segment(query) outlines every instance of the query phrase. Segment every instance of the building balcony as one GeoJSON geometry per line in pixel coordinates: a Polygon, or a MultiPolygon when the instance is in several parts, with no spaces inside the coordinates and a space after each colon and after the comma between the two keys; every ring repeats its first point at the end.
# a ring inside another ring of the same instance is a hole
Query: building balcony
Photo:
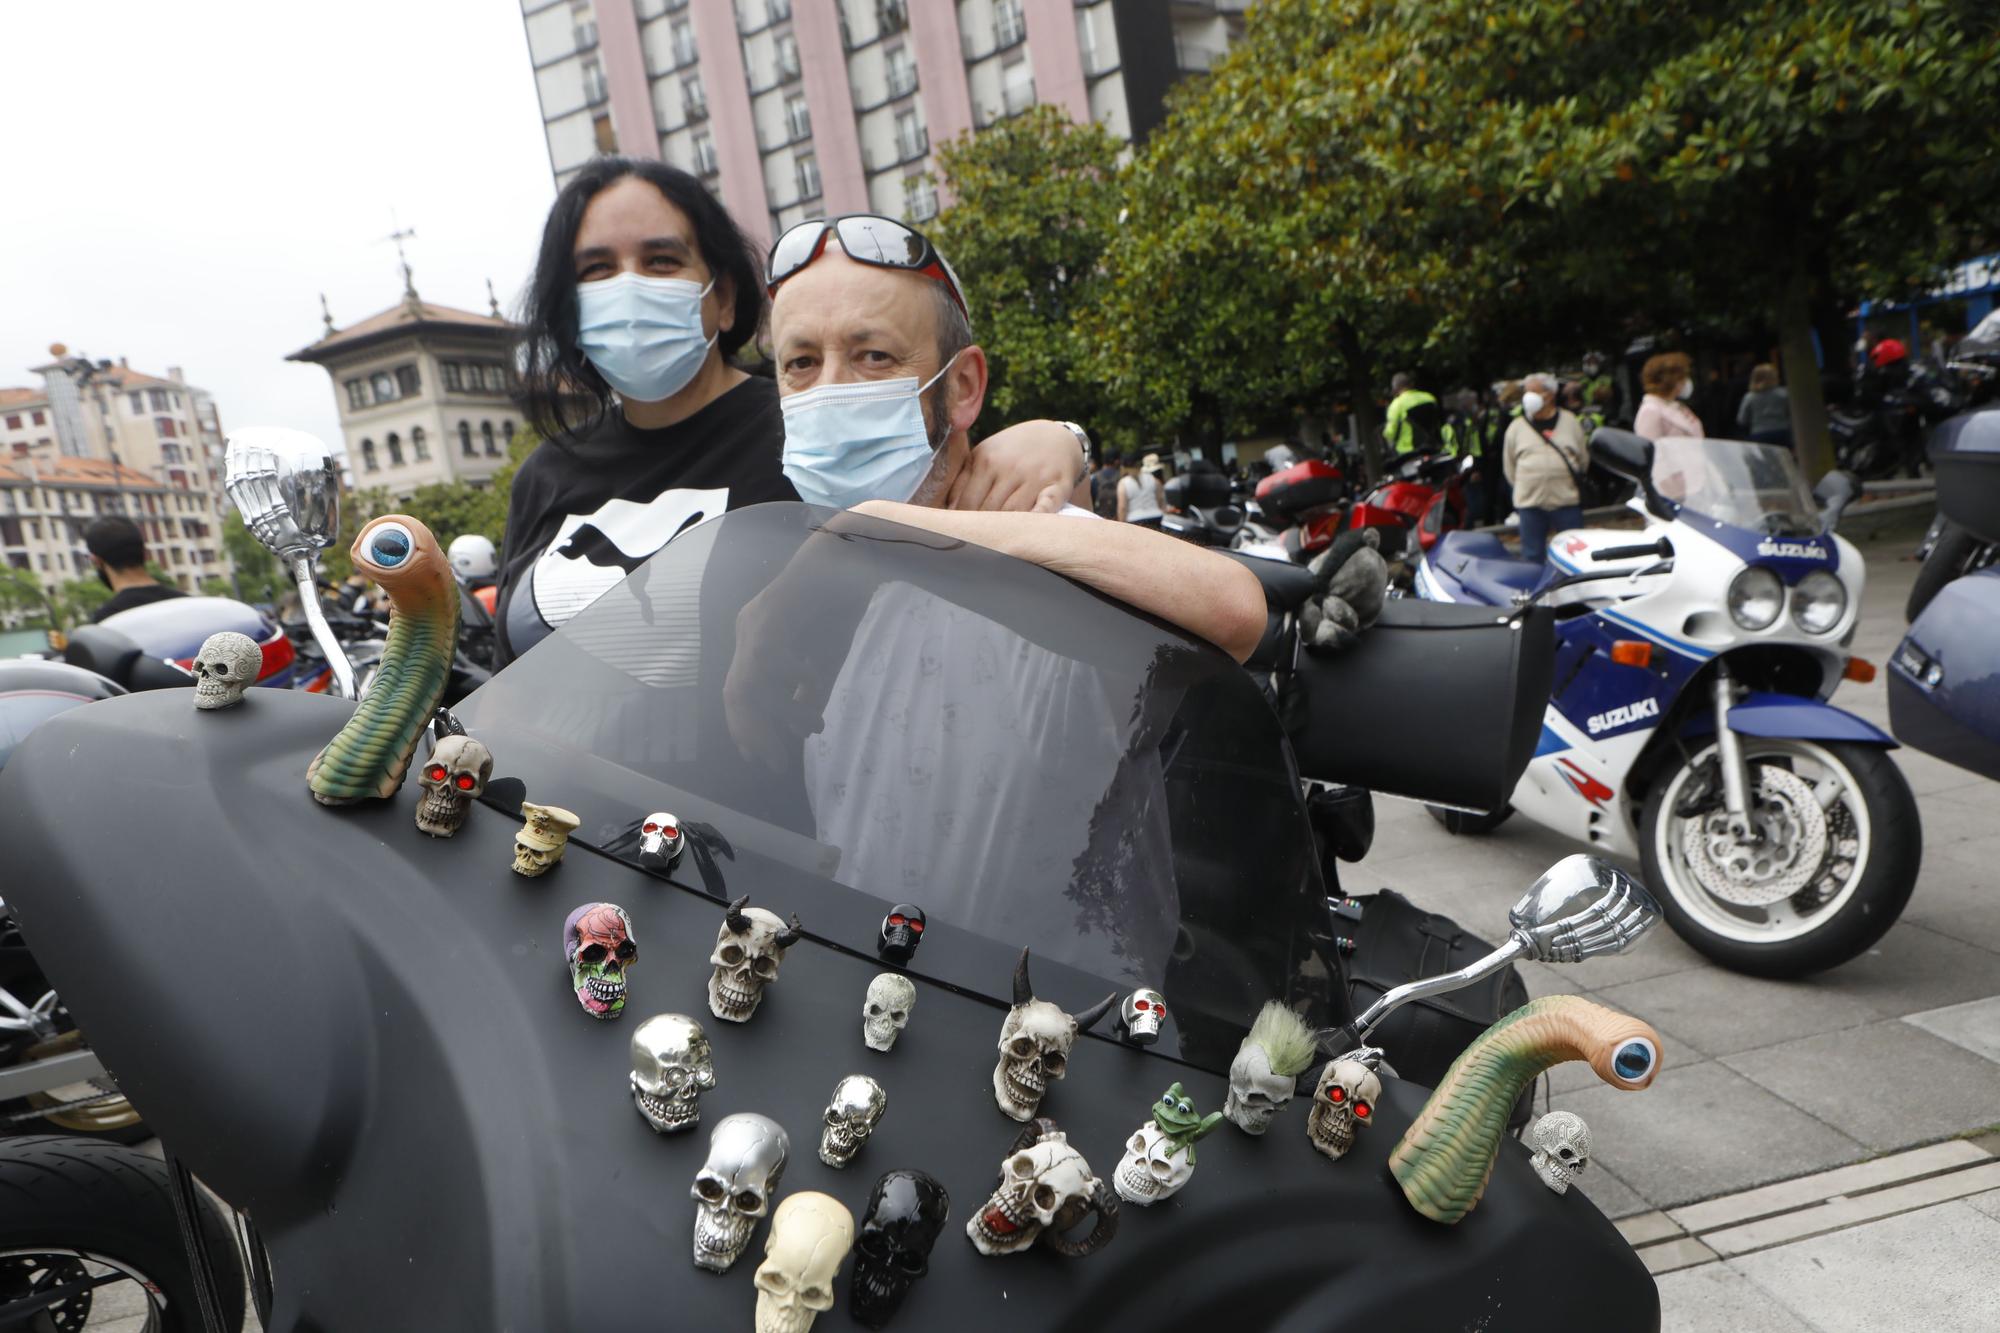
{"type": "Polygon", "coordinates": [[[888,79],[888,96],[891,100],[909,95],[916,90],[918,81],[917,70],[911,66],[890,68],[888,79]]]}

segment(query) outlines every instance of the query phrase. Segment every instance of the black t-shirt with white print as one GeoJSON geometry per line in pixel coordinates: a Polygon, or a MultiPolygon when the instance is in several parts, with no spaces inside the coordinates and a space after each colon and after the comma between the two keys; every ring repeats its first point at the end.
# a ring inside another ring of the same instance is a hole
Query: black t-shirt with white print
{"type": "Polygon", "coordinates": [[[619,582],[677,534],[729,510],[799,497],[781,470],[783,427],[776,384],[753,375],[681,422],[657,430],[636,428],[616,409],[591,428],[562,442],[544,441],[519,468],[511,490],[497,619],[502,663],[519,655],[619,582]]]}

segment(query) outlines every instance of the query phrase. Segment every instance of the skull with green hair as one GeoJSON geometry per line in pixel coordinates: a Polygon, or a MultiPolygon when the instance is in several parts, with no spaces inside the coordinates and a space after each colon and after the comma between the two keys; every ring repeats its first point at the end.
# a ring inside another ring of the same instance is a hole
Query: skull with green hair
{"type": "Polygon", "coordinates": [[[1313,1030],[1280,1001],[1267,1002],[1257,1017],[1231,1065],[1224,1115],[1246,1132],[1260,1136],[1295,1094],[1297,1076],[1311,1064],[1317,1052],[1313,1030]]]}

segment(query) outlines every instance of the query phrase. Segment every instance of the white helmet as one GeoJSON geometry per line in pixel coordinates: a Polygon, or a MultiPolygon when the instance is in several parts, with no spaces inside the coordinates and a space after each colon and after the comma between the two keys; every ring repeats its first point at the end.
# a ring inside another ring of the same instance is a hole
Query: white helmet
{"type": "Polygon", "coordinates": [[[491,540],[479,534],[464,534],[451,541],[447,552],[449,561],[459,580],[488,579],[495,577],[497,570],[496,548],[491,540]]]}

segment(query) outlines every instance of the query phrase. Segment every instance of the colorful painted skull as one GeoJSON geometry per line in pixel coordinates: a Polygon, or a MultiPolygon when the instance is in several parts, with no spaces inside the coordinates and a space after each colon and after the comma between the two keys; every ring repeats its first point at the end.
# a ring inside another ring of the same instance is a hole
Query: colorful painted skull
{"type": "Polygon", "coordinates": [[[850,1314],[867,1327],[879,1327],[895,1315],[914,1283],[927,1274],[929,1256],[949,1217],[949,1194],[935,1178],[918,1170],[895,1170],[880,1176],[870,1193],[856,1245],[857,1256],[850,1283],[850,1314]]]}
{"type": "Polygon", "coordinates": [[[1068,1257],[1082,1257],[1098,1250],[1116,1235],[1118,1216],[1117,1196],[1090,1171],[1087,1162],[1052,1121],[1038,1118],[1022,1130],[1001,1169],[1000,1182],[984,1206],[968,1220],[966,1232],[974,1247],[987,1257],[1023,1253],[1046,1234],[1050,1248],[1068,1257]],[[1097,1222],[1083,1240],[1072,1240],[1066,1233],[1093,1211],[1097,1222]]]}
{"type": "Polygon", "coordinates": [[[1164,996],[1154,989],[1139,988],[1126,997],[1121,1006],[1118,1028],[1122,1040],[1131,1045],[1142,1047],[1151,1046],[1158,1041],[1167,1013],[1164,996]]]}
{"type": "Polygon", "coordinates": [[[761,1114],[742,1112],[723,1117],[712,1130],[708,1155],[690,1190],[696,1211],[693,1239],[693,1261],[698,1267],[718,1273],[726,1271],[744,1251],[758,1222],[767,1215],[789,1155],[788,1136],[776,1122],[761,1114]]]}
{"type": "Polygon", "coordinates": [[[198,710],[211,710],[229,707],[241,702],[246,689],[257,680],[262,668],[262,652],[255,640],[241,633],[226,631],[209,636],[202,644],[193,661],[193,671],[195,676],[194,703],[198,710]]]}
{"type": "Polygon", "coordinates": [[[828,1166],[839,1168],[848,1165],[867,1141],[886,1110],[886,1093],[875,1080],[864,1075],[849,1075],[839,1082],[823,1115],[824,1125],[819,1147],[819,1159],[828,1166]]]}
{"type": "Polygon", "coordinates": [[[1307,1121],[1307,1133],[1314,1147],[1330,1159],[1338,1160],[1353,1147],[1358,1129],[1372,1121],[1381,1090],[1380,1077],[1359,1060],[1337,1058],[1327,1062],[1318,1079],[1307,1121]]]}
{"type": "Polygon", "coordinates": [[[906,977],[892,973],[882,973],[870,981],[864,1002],[863,1017],[864,1043],[872,1050],[886,1052],[891,1050],[910,1018],[916,998],[916,987],[906,977]]]}
{"type": "Polygon", "coordinates": [[[656,1132],[668,1133],[686,1129],[699,1121],[699,1094],[716,1086],[711,1048],[698,1022],[686,1016],[672,1013],[651,1016],[636,1028],[630,1041],[631,1086],[636,1108],[656,1132]]]}
{"type": "Polygon", "coordinates": [[[620,906],[608,903],[588,903],[570,912],[564,926],[564,950],[576,998],[585,1011],[598,1019],[613,1019],[622,1014],[627,991],[626,972],[636,962],[637,950],[628,915],[620,906]]]}
{"type": "Polygon", "coordinates": [[[764,1260],[753,1278],[757,1293],[755,1333],[806,1333],[820,1313],[832,1308],[838,1266],[853,1244],[854,1222],[846,1208],[827,1194],[807,1191],[786,1196],[774,1212],[764,1260]]]}
{"type": "Polygon", "coordinates": [[[777,978],[786,951],[802,936],[796,915],[788,925],[774,914],[762,908],[746,908],[747,895],[729,904],[710,959],[713,970],[708,985],[709,1006],[714,1016],[725,1021],[742,1023],[752,1017],[760,1004],[765,987],[777,978]]]}
{"type": "Polygon", "coordinates": [[[419,830],[433,837],[451,837],[463,825],[472,801],[482,795],[491,775],[494,757],[482,743],[466,735],[450,735],[438,741],[418,777],[422,792],[414,819],[419,830]]]}

